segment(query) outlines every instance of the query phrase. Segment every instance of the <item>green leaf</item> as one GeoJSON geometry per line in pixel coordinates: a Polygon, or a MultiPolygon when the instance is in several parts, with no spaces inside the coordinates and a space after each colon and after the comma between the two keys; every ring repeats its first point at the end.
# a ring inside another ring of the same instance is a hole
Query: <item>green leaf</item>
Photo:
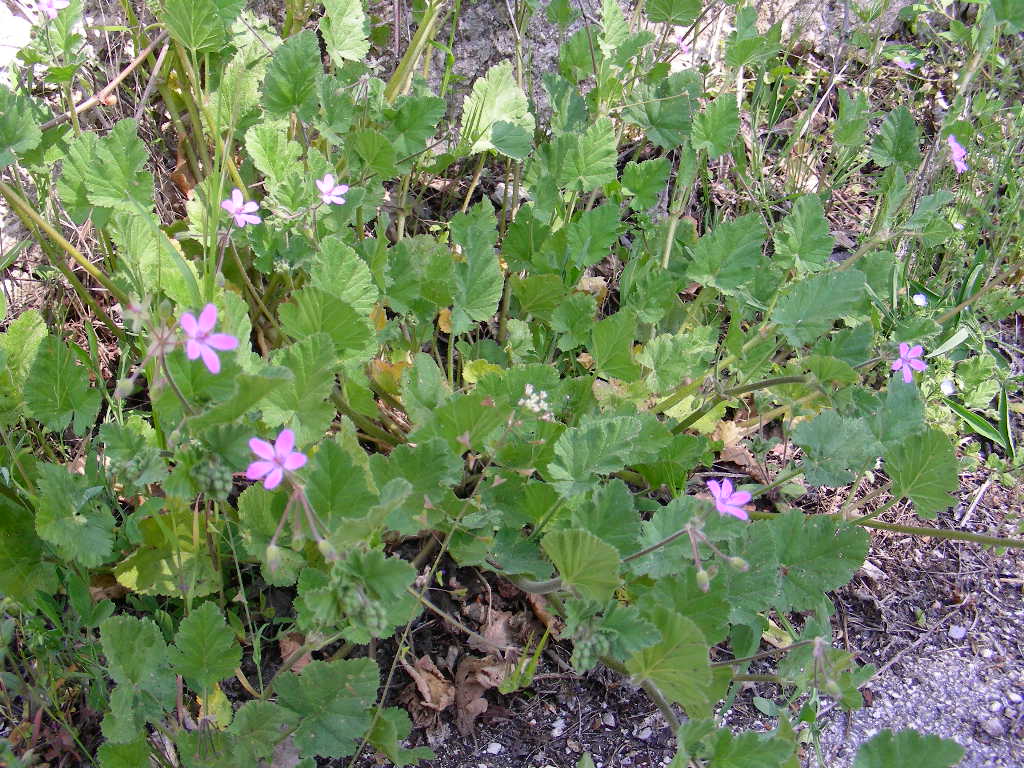
{"type": "Polygon", "coordinates": [[[92,214],[96,226],[104,226],[111,211],[120,211],[134,215],[151,211],[154,204],[154,184],[152,175],[143,169],[149,157],[145,147],[137,134],[137,122],[131,119],[125,119],[118,122],[107,136],[100,138],[91,133],[84,133],[72,141],[64,158],[61,177],[58,181],[58,190],[74,221],[81,224],[92,214]],[[92,212],[94,206],[102,210],[92,212]]]}
{"type": "Polygon", "coordinates": [[[824,214],[820,199],[817,195],[803,195],[795,201],[791,211],[782,222],[774,238],[775,253],[773,259],[778,266],[784,269],[796,268],[799,272],[816,271],[822,269],[831,253],[834,245],[834,240],[829,233],[829,226],[824,214]]]}
{"type": "Polygon", "coordinates": [[[693,23],[699,15],[702,7],[702,0],[651,0],[644,8],[649,20],[656,23],[661,22],[677,26],[687,26],[693,23]]]}
{"type": "Polygon", "coordinates": [[[934,427],[921,434],[910,438],[885,454],[885,469],[892,482],[892,494],[912,499],[917,513],[923,517],[934,518],[936,513],[947,509],[955,503],[950,493],[958,488],[958,466],[952,445],[941,429],[934,427]]]}
{"type": "Polygon", "coordinates": [[[241,649],[217,605],[212,602],[205,602],[182,621],[175,636],[175,644],[169,653],[169,660],[175,672],[183,676],[192,690],[206,696],[218,682],[233,675],[241,660],[241,649]]]}
{"type": "Polygon", "coordinates": [[[443,438],[448,444],[451,451],[456,455],[460,455],[467,450],[483,450],[485,443],[507,420],[508,412],[495,407],[476,392],[468,394],[452,396],[442,405],[433,411],[430,420],[410,435],[410,441],[417,442],[435,437],[443,438]]]}
{"type": "MultiPolygon", "coordinates": [[[[494,140],[496,126],[499,122],[516,127],[532,138],[535,127],[535,120],[529,109],[529,103],[525,94],[516,82],[511,61],[503,61],[491,67],[485,75],[474,82],[472,92],[465,98],[460,125],[461,144],[468,145],[468,155],[489,150],[501,150],[494,140]]],[[[499,140],[508,140],[509,130],[507,126],[497,130],[499,140]]]]}
{"type": "Polygon", "coordinates": [[[871,147],[871,159],[879,166],[884,168],[895,165],[907,170],[916,169],[921,162],[920,143],[920,131],[907,107],[901,107],[887,114],[871,147]]]}
{"type": "Polygon", "coordinates": [[[452,239],[462,250],[462,260],[455,263],[454,270],[454,290],[452,320],[452,334],[461,334],[470,331],[474,324],[488,320],[495,314],[503,289],[503,279],[494,247],[497,236],[496,222],[492,205],[488,202],[480,202],[467,213],[456,214],[449,223],[452,239]]]}
{"type": "Polygon", "coordinates": [[[103,444],[104,457],[117,467],[130,467],[132,471],[118,469],[117,474],[126,487],[140,487],[163,478],[167,472],[167,467],[161,455],[156,440],[155,430],[143,419],[136,414],[127,419],[124,424],[109,422],[100,427],[99,437],[103,444]]]}
{"type": "Polygon", "coordinates": [[[964,749],[953,740],[931,735],[925,735],[913,730],[895,732],[885,729],[860,746],[852,768],[891,768],[895,766],[908,766],[912,765],[916,768],[950,768],[958,763],[964,756],[964,749]]]}
{"type": "Polygon", "coordinates": [[[378,496],[371,487],[370,480],[365,469],[356,464],[350,453],[336,440],[324,441],[313,456],[306,477],[306,490],[310,504],[322,522],[332,529],[344,525],[346,520],[364,517],[368,511],[378,500],[378,496]]]}
{"type": "Polygon", "coordinates": [[[385,135],[378,131],[371,129],[365,129],[352,132],[348,138],[348,143],[355,152],[362,160],[368,170],[384,178],[395,175],[397,171],[395,164],[397,158],[394,147],[385,135]]]}
{"type": "Polygon", "coordinates": [[[655,684],[666,697],[682,706],[689,718],[710,715],[711,702],[709,698],[712,681],[712,676],[708,657],[709,649],[701,632],[693,621],[681,616],[666,606],[655,606],[644,615],[661,631],[662,638],[660,642],[633,655],[625,664],[636,683],[648,680],[655,684]]]}
{"type": "Polygon", "coordinates": [[[142,619],[124,615],[111,617],[103,621],[100,626],[101,642],[110,677],[118,684],[110,703],[112,710],[103,721],[103,733],[113,741],[128,742],[135,739],[145,722],[159,720],[166,709],[173,705],[175,689],[174,676],[169,667],[167,646],[157,625],[148,618],[142,619]]]}
{"type": "Polygon", "coordinates": [[[261,405],[262,419],[268,427],[286,426],[297,431],[297,443],[302,444],[318,439],[334,416],[335,408],[326,402],[334,390],[335,375],[341,365],[332,339],[324,333],[314,333],[291,345],[275,352],[272,362],[292,372],[292,378],[266,396],[261,405]]]}
{"type": "Polygon", "coordinates": [[[639,549],[640,520],[635,511],[633,498],[628,488],[622,480],[614,479],[610,482],[597,487],[579,506],[572,510],[572,521],[573,527],[588,531],[617,549],[620,555],[628,555],[639,549]]]}
{"type": "Polygon", "coordinates": [[[195,52],[217,50],[223,48],[227,38],[227,32],[244,5],[243,0],[164,0],[160,21],[165,25],[173,38],[195,52]]]}
{"type": "Polygon", "coordinates": [[[642,424],[638,418],[630,416],[602,416],[587,420],[580,426],[566,430],[558,440],[555,449],[555,457],[548,469],[549,479],[563,497],[570,498],[588,489],[597,475],[610,473],[622,469],[632,458],[636,440],[640,435],[642,424]]]}
{"type": "Polygon", "coordinates": [[[564,137],[568,142],[568,147],[558,180],[560,185],[569,191],[589,192],[615,180],[617,154],[614,128],[610,119],[602,116],[581,135],[564,137]]]}
{"type": "Polygon", "coordinates": [[[862,303],[866,294],[864,274],[855,270],[841,272],[830,272],[810,277],[790,287],[779,300],[771,318],[792,346],[799,347],[812,343],[830,331],[835,321],[845,315],[853,313],[862,303]]]}
{"type": "Polygon", "coordinates": [[[552,330],[559,334],[557,345],[560,350],[568,351],[584,344],[590,339],[597,307],[595,297],[588,293],[573,292],[552,312],[551,323],[552,330]]]}
{"type": "Polygon", "coordinates": [[[250,763],[254,764],[261,760],[266,760],[272,756],[275,748],[297,725],[298,717],[295,713],[268,701],[254,700],[246,703],[237,711],[228,731],[235,739],[234,744],[236,763],[243,764],[250,763]]]}
{"type": "Polygon", "coordinates": [[[254,409],[260,401],[281,391],[285,391],[294,384],[294,377],[290,376],[287,371],[277,368],[269,368],[257,375],[239,374],[234,377],[235,389],[234,394],[190,420],[190,426],[193,430],[200,431],[216,425],[232,423],[254,409]]]}
{"type": "Polygon", "coordinates": [[[327,662],[315,661],[306,666],[300,674],[289,673],[278,679],[275,686],[279,705],[293,713],[299,721],[293,736],[301,756],[346,757],[353,753],[361,738],[370,726],[379,682],[379,671],[375,661],[365,658],[327,662]]]}
{"type": "Polygon", "coordinates": [[[320,332],[325,333],[331,338],[342,361],[368,359],[374,351],[373,343],[375,334],[368,320],[357,313],[352,307],[318,288],[308,287],[292,293],[290,301],[280,306],[279,315],[283,331],[294,339],[301,339],[320,332]]]}
{"type": "MultiPolygon", "coordinates": [[[[715,644],[725,639],[728,633],[730,607],[726,600],[726,594],[716,577],[712,578],[711,587],[706,593],[697,583],[697,570],[692,564],[692,554],[689,563],[685,565],[677,561],[672,573],[658,580],[656,587],[645,594],[645,602],[658,604],[671,608],[680,615],[693,620],[709,644],[715,644]]],[[[684,536],[685,548],[689,548],[689,538],[684,536]]]]}
{"type": "Polygon", "coordinates": [[[571,261],[578,267],[592,266],[606,257],[616,238],[619,224],[619,209],[617,205],[604,204],[583,213],[566,227],[566,242],[571,261]]]}
{"type": "Polygon", "coordinates": [[[342,239],[341,235],[331,235],[321,240],[321,246],[310,269],[310,281],[312,285],[337,297],[354,309],[362,316],[369,317],[379,297],[379,294],[368,266],[342,239]]]}
{"type": "Polygon", "coordinates": [[[706,149],[712,159],[728,153],[739,130],[739,119],[735,96],[731,94],[724,94],[715,98],[706,109],[694,118],[692,131],[691,144],[694,150],[706,149]]]}
{"type": "Polygon", "coordinates": [[[287,39],[275,52],[267,71],[263,87],[263,104],[271,116],[284,117],[295,111],[302,120],[311,120],[316,109],[317,93],[322,71],[319,47],[316,35],[308,30],[303,30],[287,39]]]}
{"type": "Polygon", "coordinates": [[[622,178],[623,193],[634,196],[630,203],[630,208],[634,210],[646,210],[656,205],[660,194],[664,190],[669,171],[669,163],[667,158],[658,158],[641,162],[630,161],[624,168],[622,178]]]}
{"type": "Polygon", "coordinates": [[[728,295],[735,295],[740,288],[754,280],[763,263],[762,248],[765,237],[764,222],[758,214],[747,214],[736,219],[722,222],[711,231],[703,236],[692,249],[694,259],[687,269],[687,276],[698,283],[711,286],[728,295]]]}
{"type": "Polygon", "coordinates": [[[619,572],[620,558],[616,549],[587,531],[573,529],[547,533],[541,541],[541,546],[551,559],[556,568],[563,583],[584,598],[601,604],[610,598],[619,584],[619,572]]]}
{"type": "Polygon", "coordinates": [[[397,478],[403,479],[411,484],[412,490],[407,501],[394,511],[387,521],[388,526],[403,535],[411,535],[430,526],[432,521],[429,507],[440,509],[451,493],[450,488],[460,482],[463,476],[463,463],[444,440],[436,438],[417,441],[415,446],[404,444],[396,447],[389,455],[374,454],[370,461],[375,484],[381,488],[397,478]]]}
{"type": "MultiPolygon", "coordinates": [[[[1024,6],[1017,0],[991,0],[990,6],[997,21],[1006,21],[1008,26],[1008,31],[1013,32],[1019,32],[1024,30],[1024,6]]],[[[918,768],[926,768],[926,766],[921,766],[918,768]]]]}
{"type": "Polygon", "coordinates": [[[370,43],[367,35],[368,21],[362,5],[362,0],[325,0],[325,13],[320,22],[320,29],[325,41],[327,52],[333,65],[337,68],[343,67],[345,61],[361,61],[369,51],[370,43]]]}
{"type": "Polygon", "coordinates": [[[89,487],[87,478],[80,475],[73,475],[62,465],[46,463],[39,466],[38,495],[36,502],[36,530],[42,539],[56,546],[66,559],[74,560],[86,567],[95,567],[106,561],[112,554],[114,519],[109,509],[102,502],[102,487],[89,487]]]}
{"type": "Polygon", "coordinates": [[[864,419],[856,419],[841,416],[834,411],[830,410],[818,414],[813,420],[800,423],[793,431],[792,440],[804,450],[805,458],[801,465],[809,484],[834,487],[841,486],[853,481],[856,475],[872,467],[883,448],[874,437],[864,419]]]}
{"type": "Polygon", "coordinates": [[[21,154],[34,150],[41,140],[41,131],[32,116],[32,107],[27,98],[20,93],[13,92],[4,85],[0,85],[0,168],[12,164],[21,154]]]}
{"type": "Polygon", "coordinates": [[[631,312],[622,311],[605,318],[593,326],[591,348],[597,372],[604,377],[632,381],[638,379],[642,371],[633,358],[633,345],[636,333],[636,318],[631,312]]]}
{"type": "Polygon", "coordinates": [[[768,530],[776,544],[779,562],[782,588],[778,607],[782,610],[808,610],[820,604],[823,593],[846,584],[863,564],[868,551],[869,537],[863,527],[836,522],[828,516],[807,516],[798,510],[792,510],[769,520],[768,530]]]}
{"type": "Polygon", "coordinates": [[[57,591],[58,585],[56,568],[49,558],[44,559],[44,544],[33,529],[31,512],[23,507],[12,502],[5,497],[0,497],[0,593],[26,605],[31,605],[39,591],[49,595],[57,591]]]}
{"type": "Polygon", "coordinates": [[[144,768],[150,765],[151,749],[148,742],[144,737],[138,740],[120,744],[108,741],[101,745],[97,754],[101,768],[144,768]]]}
{"type": "Polygon", "coordinates": [[[370,744],[397,766],[406,766],[417,763],[421,760],[430,760],[434,758],[434,752],[425,746],[408,749],[402,747],[402,742],[409,737],[412,726],[409,716],[405,710],[395,707],[389,707],[382,710],[367,738],[370,744]]]}
{"type": "Polygon", "coordinates": [[[47,334],[46,326],[38,310],[26,310],[10,324],[6,332],[0,334],[0,352],[4,357],[4,363],[0,368],[0,423],[11,424],[23,417],[25,383],[38,350],[47,334]]]}
{"type": "Polygon", "coordinates": [[[40,346],[26,381],[25,399],[29,414],[51,431],[60,432],[67,428],[73,417],[75,434],[82,435],[92,426],[100,406],[100,393],[89,386],[89,378],[86,368],[76,364],[74,355],[66,344],[56,337],[46,336],[40,346]]]}
{"type": "MultiPolygon", "coordinates": [[[[135,290],[142,294],[160,292],[181,306],[201,306],[195,264],[182,258],[180,244],[169,238],[156,224],[150,213],[130,214],[121,212],[113,215],[107,226],[117,248],[118,258],[118,271],[134,281],[135,290]]],[[[88,216],[89,205],[84,208],[88,216]]]]}
{"type": "Polygon", "coordinates": [[[271,188],[280,183],[295,167],[302,153],[302,146],[288,138],[288,122],[284,120],[268,120],[252,126],[245,134],[245,146],[256,167],[265,177],[271,188]]]}
{"type": "Polygon", "coordinates": [[[866,96],[863,91],[857,90],[852,97],[848,89],[840,89],[839,94],[839,114],[832,128],[836,143],[846,147],[854,148],[862,146],[866,140],[870,111],[866,96]]]}
{"type": "Polygon", "coordinates": [[[387,125],[386,129],[394,147],[396,155],[400,161],[424,151],[427,141],[434,135],[438,123],[445,114],[445,100],[432,96],[425,96],[408,96],[400,98],[393,107],[385,107],[383,112],[387,125]]]}
{"type": "Polygon", "coordinates": [[[403,370],[401,382],[402,401],[414,424],[418,426],[426,421],[434,410],[443,404],[451,394],[443,374],[434,359],[425,353],[419,352],[413,356],[412,366],[403,370]]]}

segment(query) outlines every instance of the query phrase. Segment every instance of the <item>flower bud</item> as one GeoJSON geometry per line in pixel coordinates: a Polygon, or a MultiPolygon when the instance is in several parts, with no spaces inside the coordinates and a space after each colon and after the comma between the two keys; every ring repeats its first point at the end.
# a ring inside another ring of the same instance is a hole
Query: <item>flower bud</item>
{"type": "Polygon", "coordinates": [[[339,559],[338,553],[330,542],[326,538],[322,538],[317,541],[317,546],[326,561],[333,562],[339,559]]]}
{"type": "Polygon", "coordinates": [[[738,557],[728,557],[728,564],[734,569],[740,572],[745,572],[749,571],[749,564],[745,559],[738,557]]]}
{"type": "Polygon", "coordinates": [[[703,569],[699,569],[696,574],[696,582],[698,587],[701,591],[706,593],[709,591],[710,581],[708,573],[703,569]]]}
{"type": "Polygon", "coordinates": [[[281,548],[273,543],[267,546],[265,555],[269,570],[273,573],[279,569],[282,563],[282,557],[281,548]]]}

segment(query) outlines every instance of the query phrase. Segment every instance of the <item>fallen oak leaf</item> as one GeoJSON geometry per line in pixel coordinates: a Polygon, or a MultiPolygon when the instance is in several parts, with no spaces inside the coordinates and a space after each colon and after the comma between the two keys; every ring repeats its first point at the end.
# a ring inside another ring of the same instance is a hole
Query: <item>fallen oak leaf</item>
{"type": "Polygon", "coordinates": [[[489,705],[483,694],[488,690],[498,687],[508,673],[509,665],[493,656],[479,658],[466,656],[460,663],[456,671],[455,682],[456,726],[462,736],[467,736],[473,732],[475,719],[488,710],[489,705]]]}
{"type": "Polygon", "coordinates": [[[424,655],[411,666],[403,657],[400,661],[403,667],[412,679],[413,683],[421,698],[419,703],[424,707],[439,712],[444,710],[455,701],[455,689],[453,684],[445,678],[441,672],[430,658],[424,655]]]}

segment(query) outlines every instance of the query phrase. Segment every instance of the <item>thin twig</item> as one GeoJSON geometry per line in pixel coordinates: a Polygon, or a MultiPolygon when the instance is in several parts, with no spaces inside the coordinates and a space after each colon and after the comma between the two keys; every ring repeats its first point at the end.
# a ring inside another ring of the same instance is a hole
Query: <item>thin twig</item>
{"type": "Polygon", "coordinates": [[[99,104],[104,103],[106,99],[119,85],[131,73],[165,40],[168,34],[166,31],[162,31],[135,59],[100,91],[68,112],[50,120],[40,126],[40,130],[44,131],[57,126],[71,119],[72,115],[76,116],[99,104]]]}

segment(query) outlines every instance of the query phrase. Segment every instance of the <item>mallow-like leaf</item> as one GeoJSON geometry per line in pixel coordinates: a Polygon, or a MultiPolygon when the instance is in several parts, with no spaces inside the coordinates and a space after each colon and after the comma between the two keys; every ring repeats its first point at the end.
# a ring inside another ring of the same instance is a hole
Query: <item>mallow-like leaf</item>
{"type": "Polygon", "coordinates": [[[169,654],[170,661],[175,672],[182,675],[193,690],[204,695],[212,689],[216,683],[233,675],[241,660],[241,649],[216,604],[212,602],[205,602],[182,621],[175,636],[175,644],[169,654]]]}
{"type": "Polygon", "coordinates": [[[586,531],[577,528],[547,533],[541,541],[541,546],[551,559],[558,571],[563,584],[589,600],[600,603],[607,602],[620,582],[618,573],[620,562],[619,554],[614,547],[586,531]]]}

